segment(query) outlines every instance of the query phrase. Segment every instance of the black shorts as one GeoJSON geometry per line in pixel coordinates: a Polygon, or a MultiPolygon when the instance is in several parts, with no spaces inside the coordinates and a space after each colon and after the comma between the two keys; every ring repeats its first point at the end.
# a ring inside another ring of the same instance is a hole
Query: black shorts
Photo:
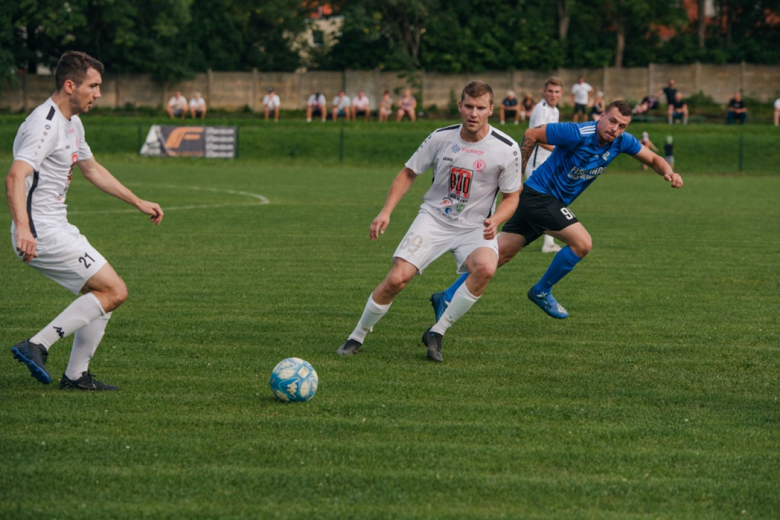
{"type": "Polygon", "coordinates": [[[504,225],[502,232],[518,234],[526,238],[526,245],[530,244],[542,235],[546,230],[559,231],[579,221],[567,206],[553,196],[540,193],[526,186],[521,191],[518,207],[514,214],[504,225]]]}
{"type": "Polygon", "coordinates": [[[365,110],[356,110],[355,115],[356,113],[356,117],[365,117],[367,113],[367,111],[365,110]]]}
{"type": "Polygon", "coordinates": [[[587,113],[587,105],[585,104],[579,104],[575,103],[574,106],[574,114],[580,113],[585,114],[587,113]]]}

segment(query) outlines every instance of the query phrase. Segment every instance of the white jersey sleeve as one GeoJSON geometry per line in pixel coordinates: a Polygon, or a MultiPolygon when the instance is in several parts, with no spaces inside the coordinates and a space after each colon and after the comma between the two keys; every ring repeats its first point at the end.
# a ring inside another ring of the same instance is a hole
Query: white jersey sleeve
{"type": "Polygon", "coordinates": [[[14,159],[26,162],[36,171],[40,171],[43,160],[53,152],[57,146],[58,142],[59,130],[57,126],[58,120],[48,120],[33,112],[25,121],[20,128],[15,139],[13,150],[14,154],[14,159]]]}
{"type": "Polygon", "coordinates": [[[433,164],[436,158],[438,152],[436,140],[437,131],[435,131],[427,137],[410,159],[406,162],[405,166],[413,171],[416,175],[420,175],[429,169],[433,164]]]}

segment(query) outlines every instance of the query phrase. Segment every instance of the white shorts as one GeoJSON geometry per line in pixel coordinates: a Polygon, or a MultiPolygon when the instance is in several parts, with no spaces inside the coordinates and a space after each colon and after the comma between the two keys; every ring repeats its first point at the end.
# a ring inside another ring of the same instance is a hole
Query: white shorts
{"type": "Polygon", "coordinates": [[[476,249],[483,248],[492,249],[498,258],[498,244],[497,239],[487,240],[483,238],[483,228],[480,226],[471,230],[448,225],[442,222],[428,213],[421,210],[394,253],[393,258],[402,258],[416,267],[419,274],[436,259],[448,251],[452,251],[455,257],[458,273],[462,274],[468,271],[465,264],[466,260],[476,249]]]}
{"type": "MultiPolygon", "coordinates": [[[[29,265],[41,273],[75,294],[79,294],[87,281],[107,263],[106,259],[94,248],[75,226],[69,224],[65,227],[37,240],[36,252],[38,257],[31,260],[29,265]]],[[[23,259],[16,249],[16,239],[12,227],[12,246],[18,258],[23,259]]]]}

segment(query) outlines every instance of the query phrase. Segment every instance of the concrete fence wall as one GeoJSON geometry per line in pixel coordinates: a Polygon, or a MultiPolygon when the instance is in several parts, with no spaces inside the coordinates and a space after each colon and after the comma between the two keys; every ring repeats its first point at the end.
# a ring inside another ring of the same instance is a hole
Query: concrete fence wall
{"type": "MultiPolygon", "coordinates": [[[[463,86],[470,80],[481,79],[491,84],[498,99],[502,99],[506,90],[514,90],[520,96],[528,92],[536,99],[540,98],[544,80],[552,74],[561,77],[564,83],[564,103],[571,103],[570,88],[580,74],[598,91],[603,91],[608,102],[620,98],[635,102],[665,85],[669,78],[675,78],[678,89],[686,96],[700,92],[710,96],[718,103],[726,103],[736,91],[769,103],[780,96],[780,66],[770,66],[742,64],[717,66],[696,63],[692,65],[650,65],[645,68],[562,69],[551,71],[536,71],[524,70],[485,72],[476,74],[447,74],[420,71],[412,81],[394,72],[364,71],[279,73],[275,72],[207,72],[173,85],[159,83],[147,74],[105,75],[99,105],[108,108],[165,106],[175,91],[179,90],[189,99],[196,90],[201,93],[210,108],[236,111],[248,108],[253,111],[263,111],[262,100],[269,87],[274,87],[281,100],[283,109],[304,109],[309,95],[321,91],[330,101],[342,88],[350,97],[363,89],[375,107],[384,90],[391,90],[395,99],[403,88],[410,86],[417,97],[419,107],[425,108],[435,105],[440,108],[447,106],[453,95],[458,97],[463,86]]],[[[53,75],[22,75],[15,86],[4,85],[0,94],[0,108],[28,112],[50,96],[54,88],[53,75]]]]}

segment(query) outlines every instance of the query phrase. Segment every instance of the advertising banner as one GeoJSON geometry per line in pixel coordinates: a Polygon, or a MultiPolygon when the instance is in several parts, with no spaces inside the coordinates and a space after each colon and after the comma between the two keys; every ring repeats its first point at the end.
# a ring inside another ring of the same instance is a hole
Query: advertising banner
{"type": "Polygon", "coordinates": [[[155,157],[170,157],[183,156],[213,158],[235,158],[237,149],[237,128],[221,126],[188,126],[152,125],[140,152],[141,155],[155,157]]]}

